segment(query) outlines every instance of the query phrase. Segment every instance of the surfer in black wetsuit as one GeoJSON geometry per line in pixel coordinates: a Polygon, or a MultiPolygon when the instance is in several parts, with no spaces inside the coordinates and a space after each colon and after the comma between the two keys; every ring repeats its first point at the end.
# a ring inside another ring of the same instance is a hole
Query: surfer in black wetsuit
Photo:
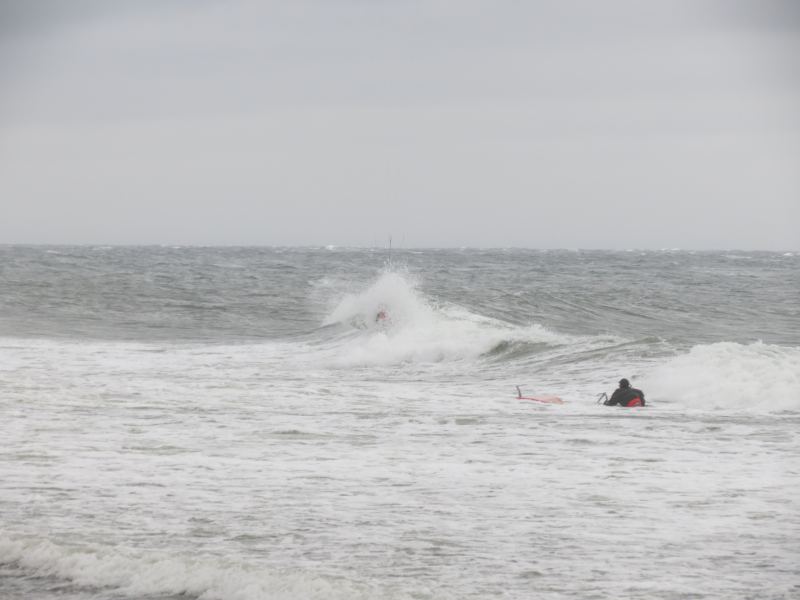
{"type": "Polygon", "coordinates": [[[604,402],[604,405],[611,406],[618,405],[628,407],[641,406],[645,406],[645,400],[644,393],[638,389],[630,387],[629,381],[625,378],[619,380],[619,387],[614,392],[611,397],[604,402]]]}

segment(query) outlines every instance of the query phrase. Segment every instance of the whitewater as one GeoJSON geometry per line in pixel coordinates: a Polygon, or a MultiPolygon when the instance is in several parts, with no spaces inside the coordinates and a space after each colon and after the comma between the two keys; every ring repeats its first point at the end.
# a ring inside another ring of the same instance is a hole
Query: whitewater
{"type": "Polygon", "coordinates": [[[481,599],[486,598],[798,598],[800,588],[800,254],[763,252],[459,250],[0,246],[0,598],[27,600],[481,599]],[[596,404],[599,393],[611,393],[622,376],[646,392],[647,408],[624,409],[596,404]],[[527,394],[558,394],[566,404],[546,405],[516,400],[516,384],[527,394]]]}

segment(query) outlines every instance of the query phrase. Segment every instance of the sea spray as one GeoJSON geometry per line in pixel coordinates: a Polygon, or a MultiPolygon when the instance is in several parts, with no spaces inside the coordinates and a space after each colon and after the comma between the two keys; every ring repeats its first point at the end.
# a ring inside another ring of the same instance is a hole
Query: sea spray
{"type": "Polygon", "coordinates": [[[419,290],[419,279],[401,271],[385,270],[363,291],[345,294],[322,322],[326,326],[337,324],[353,327],[353,334],[346,338],[343,344],[332,349],[333,356],[329,356],[327,362],[337,367],[410,363],[431,363],[472,359],[488,354],[504,344],[524,343],[555,346],[570,342],[574,337],[555,333],[537,324],[526,327],[519,327],[495,318],[477,314],[453,303],[436,302],[424,296],[419,290]]]}

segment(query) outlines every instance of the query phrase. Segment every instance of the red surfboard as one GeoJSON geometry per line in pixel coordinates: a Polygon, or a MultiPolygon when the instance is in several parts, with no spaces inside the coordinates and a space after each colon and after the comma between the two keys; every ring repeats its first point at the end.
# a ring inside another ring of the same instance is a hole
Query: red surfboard
{"type": "Polygon", "coordinates": [[[541,403],[550,404],[564,404],[564,401],[560,397],[553,395],[524,396],[523,397],[521,390],[519,386],[516,387],[518,394],[517,398],[521,400],[526,400],[533,401],[541,403]]]}

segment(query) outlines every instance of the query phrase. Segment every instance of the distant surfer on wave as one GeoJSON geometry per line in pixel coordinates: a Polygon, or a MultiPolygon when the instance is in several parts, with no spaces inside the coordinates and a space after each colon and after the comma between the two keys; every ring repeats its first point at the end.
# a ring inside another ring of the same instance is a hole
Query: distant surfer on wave
{"type": "Polygon", "coordinates": [[[619,381],[619,387],[615,390],[610,399],[606,399],[603,404],[609,406],[614,406],[616,405],[628,407],[645,406],[645,398],[644,394],[641,390],[631,387],[628,379],[624,378],[619,381]]]}
{"type": "Polygon", "coordinates": [[[387,308],[381,305],[375,317],[375,324],[379,329],[386,330],[391,327],[393,323],[387,308]]]}

